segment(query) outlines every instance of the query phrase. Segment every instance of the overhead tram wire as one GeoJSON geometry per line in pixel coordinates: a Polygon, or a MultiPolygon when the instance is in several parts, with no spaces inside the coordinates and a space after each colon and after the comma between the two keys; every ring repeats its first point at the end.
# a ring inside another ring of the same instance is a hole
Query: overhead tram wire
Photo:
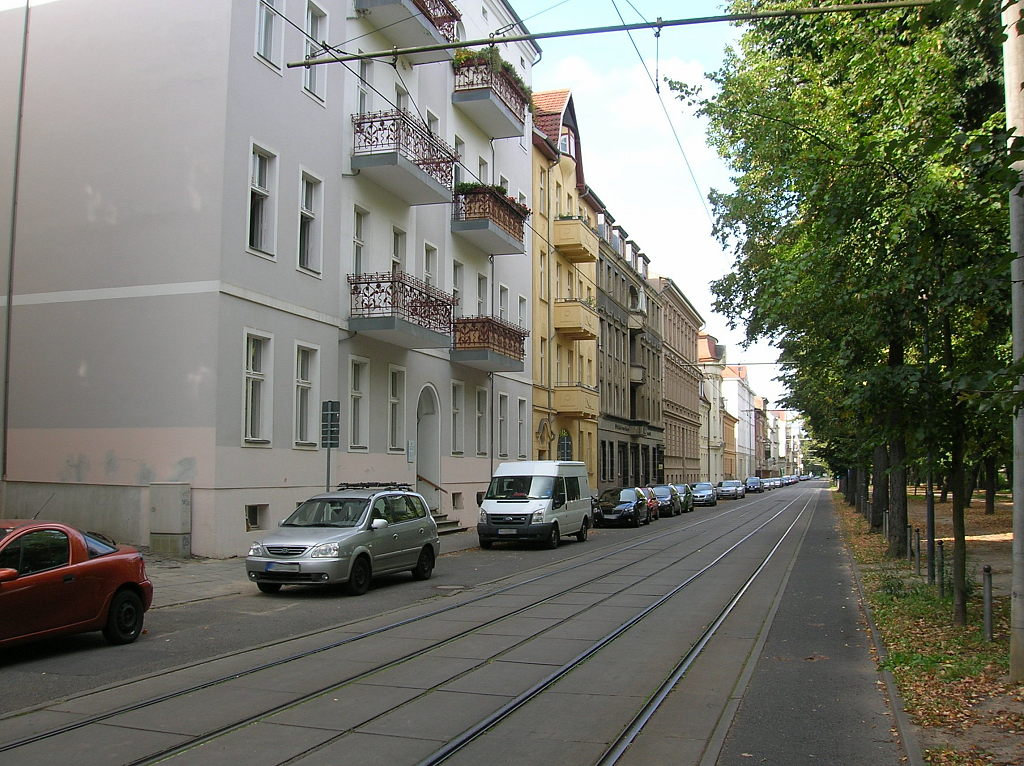
{"type": "MultiPolygon", "coordinates": [[[[676,144],[701,203],[710,223],[712,228],[716,225],[692,166],[689,160],[661,93],[656,77],[652,76],[649,68],[634,39],[631,31],[626,31],[631,43],[649,79],[654,87],[656,95],[676,144]]],[[[621,22],[625,25],[625,20],[615,0],[610,0],[621,22]]],[[[643,17],[632,3],[627,0],[631,8],[639,15],[643,17]]],[[[656,38],[660,39],[661,29],[659,25],[655,33],[656,38]]]]}
{"type": "Polygon", "coordinates": [[[932,4],[937,0],[896,0],[895,2],[885,1],[756,12],[658,21],[514,35],[491,36],[487,38],[393,49],[389,50],[312,59],[286,63],[286,67],[295,68],[366,59],[388,58],[408,54],[556,38],[646,29],[651,30],[711,23],[753,21],[776,18],[787,18],[838,13],[854,13],[924,7],[932,4]]]}

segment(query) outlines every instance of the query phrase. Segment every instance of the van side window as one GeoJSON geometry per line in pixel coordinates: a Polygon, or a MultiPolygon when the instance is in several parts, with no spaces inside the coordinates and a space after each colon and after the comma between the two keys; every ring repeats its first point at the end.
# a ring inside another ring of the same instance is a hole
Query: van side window
{"type": "Polygon", "coordinates": [[[579,481],[579,477],[565,477],[566,499],[569,501],[580,499],[579,481]]]}
{"type": "Polygon", "coordinates": [[[556,502],[564,502],[566,499],[566,494],[565,481],[564,477],[555,477],[553,483],[553,491],[552,496],[556,502]]]}

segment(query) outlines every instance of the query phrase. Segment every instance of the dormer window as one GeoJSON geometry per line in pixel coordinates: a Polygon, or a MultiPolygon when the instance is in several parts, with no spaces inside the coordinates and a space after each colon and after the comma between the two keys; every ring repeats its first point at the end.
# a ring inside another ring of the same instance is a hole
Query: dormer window
{"type": "Polygon", "coordinates": [[[570,128],[563,126],[561,134],[559,138],[559,151],[563,154],[576,158],[576,139],[570,128]]]}

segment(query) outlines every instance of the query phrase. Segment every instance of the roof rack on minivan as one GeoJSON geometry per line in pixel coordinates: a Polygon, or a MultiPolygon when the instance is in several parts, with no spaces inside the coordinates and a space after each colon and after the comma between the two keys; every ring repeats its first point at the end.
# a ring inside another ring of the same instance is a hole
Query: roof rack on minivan
{"type": "Polygon", "coordinates": [[[410,483],[396,482],[342,482],[337,485],[335,489],[387,489],[411,491],[412,487],[410,483]]]}

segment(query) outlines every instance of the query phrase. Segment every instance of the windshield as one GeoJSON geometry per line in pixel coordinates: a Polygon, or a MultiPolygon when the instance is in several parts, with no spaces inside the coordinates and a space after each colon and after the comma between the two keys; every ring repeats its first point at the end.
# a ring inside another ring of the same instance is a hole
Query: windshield
{"type": "Polygon", "coordinates": [[[636,499],[636,490],[629,488],[621,489],[610,489],[603,492],[599,500],[606,503],[615,503],[634,502],[636,499]]]}
{"type": "Polygon", "coordinates": [[[671,490],[668,486],[663,485],[659,486],[656,486],[653,488],[656,496],[660,498],[671,497],[671,490]]]}
{"type": "Polygon", "coordinates": [[[737,480],[727,480],[722,482],[722,486],[737,486],[741,485],[741,482],[737,480]]]}
{"type": "Polygon", "coordinates": [[[712,484],[708,483],[700,482],[702,483],[697,483],[693,485],[693,490],[709,490],[713,489],[712,484]]]}
{"type": "Polygon", "coordinates": [[[553,477],[547,476],[500,476],[492,479],[484,499],[510,500],[548,499],[552,497],[553,477]]]}
{"type": "Polygon", "coordinates": [[[366,498],[344,498],[340,499],[314,499],[304,502],[283,522],[281,526],[312,527],[354,527],[359,525],[367,505],[366,498]]]}

